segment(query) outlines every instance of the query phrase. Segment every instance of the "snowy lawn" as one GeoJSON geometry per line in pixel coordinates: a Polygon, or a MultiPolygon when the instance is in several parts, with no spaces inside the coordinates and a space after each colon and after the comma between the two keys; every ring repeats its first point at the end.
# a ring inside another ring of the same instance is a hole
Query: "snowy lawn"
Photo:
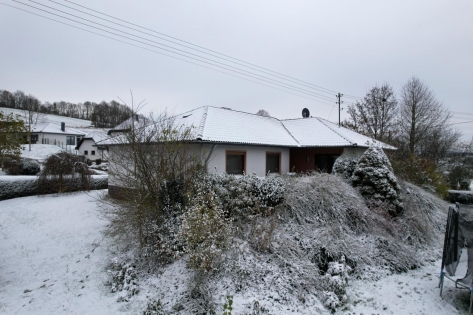
{"type": "Polygon", "coordinates": [[[22,145],[21,156],[23,158],[28,158],[36,160],[40,162],[44,162],[45,159],[52,154],[58,153],[64,151],[63,149],[59,147],[54,145],[42,144],[32,144],[31,147],[31,152],[29,149],[29,145],[22,145]]]}
{"type": "MultiPolygon", "coordinates": [[[[178,295],[181,289],[183,277],[187,273],[182,263],[176,263],[177,271],[172,268],[167,270],[161,279],[168,278],[169,282],[158,283],[152,277],[140,283],[140,293],[129,302],[117,302],[118,295],[110,293],[110,287],[104,285],[109,278],[106,271],[114,255],[112,242],[102,235],[107,223],[101,218],[100,211],[95,198],[99,196],[100,190],[87,193],[78,193],[17,198],[0,202],[0,314],[141,314],[146,305],[147,296],[152,297],[157,287],[174,291],[178,295]]],[[[469,299],[468,290],[455,290],[453,282],[446,280],[444,288],[444,299],[439,298],[438,279],[440,260],[405,274],[389,276],[375,282],[351,280],[348,289],[348,304],[338,310],[335,314],[427,314],[431,315],[450,314],[467,314],[469,299]]],[[[235,305],[243,302],[236,300],[235,305]]]]}
{"type": "Polygon", "coordinates": [[[107,293],[111,290],[103,285],[107,279],[106,266],[110,261],[108,249],[109,245],[102,235],[106,222],[100,219],[98,207],[94,198],[99,195],[100,191],[92,191],[90,196],[83,192],[69,194],[26,197],[13,199],[0,202],[0,313],[5,314],[112,314],[117,313],[122,305],[116,302],[116,296],[107,293]]]}

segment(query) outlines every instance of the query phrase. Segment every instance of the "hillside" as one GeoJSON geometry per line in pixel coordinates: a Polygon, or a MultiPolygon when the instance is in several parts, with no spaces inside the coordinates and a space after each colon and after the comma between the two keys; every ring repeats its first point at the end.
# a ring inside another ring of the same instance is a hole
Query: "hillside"
{"type": "MultiPolygon", "coordinates": [[[[274,249],[264,253],[256,252],[251,244],[254,235],[250,234],[245,241],[236,240],[238,250],[242,255],[231,263],[232,268],[202,278],[197,276],[193,270],[186,268],[185,257],[153,274],[139,273],[137,279],[140,292],[121,302],[116,302],[126,296],[126,291],[112,293],[107,270],[113,268],[112,261],[124,262],[131,257],[121,248],[127,246],[127,242],[115,243],[106,233],[108,224],[98,203],[99,192],[69,194],[19,198],[0,202],[1,235],[0,250],[3,254],[0,258],[2,274],[0,278],[0,311],[9,314],[141,314],[150,299],[160,300],[167,314],[195,314],[195,306],[206,307],[194,289],[196,285],[220,315],[227,295],[233,296],[233,314],[251,314],[257,300],[261,314],[331,314],[312,293],[317,286],[315,268],[299,249],[302,243],[308,249],[325,244],[332,250],[350,244],[344,251],[348,258],[362,257],[348,281],[346,304],[337,310],[335,314],[460,314],[464,314],[468,306],[468,294],[454,289],[453,283],[446,281],[444,299],[438,297],[438,276],[446,203],[412,185],[404,184],[404,193],[409,193],[415,201],[410,204],[423,204],[431,221],[425,223],[435,232],[427,243],[412,245],[416,256],[410,262],[419,262],[415,269],[407,272],[394,271],[393,266],[402,267],[412,253],[397,236],[390,236],[379,226],[355,233],[343,229],[343,222],[334,217],[341,225],[335,224],[330,217],[351,203],[370,224],[381,224],[380,218],[363,208],[362,201],[356,192],[333,176],[325,176],[305,179],[303,187],[296,183],[293,190],[313,191],[317,200],[324,194],[323,206],[315,205],[313,209],[324,210],[306,216],[307,223],[318,217],[317,229],[313,224],[295,224],[290,222],[291,215],[282,213],[270,245],[274,249]],[[389,266],[383,265],[395,257],[383,257],[387,252],[375,244],[380,237],[396,245],[390,249],[393,255],[399,250],[408,250],[389,266]],[[297,281],[308,281],[302,287],[297,281]]],[[[409,226],[397,235],[408,232],[425,217],[416,209],[417,220],[409,211],[402,216],[397,224],[409,226]]]]}
{"type": "MultiPolygon", "coordinates": [[[[61,125],[60,124],[61,122],[65,122],[66,126],[75,128],[80,127],[85,128],[92,127],[91,121],[82,119],[73,118],[49,114],[44,114],[44,119],[42,119],[42,122],[49,122],[61,125]]],[[[7,114],[11,113],[20,115],[26,122],[25,111],[23,110],[8,108],[0,107],[0,111],[1,111],[7,114]]]]}

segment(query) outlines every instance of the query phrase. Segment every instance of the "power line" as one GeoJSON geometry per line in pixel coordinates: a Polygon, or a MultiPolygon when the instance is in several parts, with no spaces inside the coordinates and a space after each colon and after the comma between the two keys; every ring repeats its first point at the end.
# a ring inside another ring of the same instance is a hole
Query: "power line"
{"type": "Polygon", "coordinates": [[[237,58],[232,57],[228,55],[224,54],[218,52],[183,40],[153,30],[127,21],[101,12],[76,3],[68,0],[63,0],[67,2],[86,9],[103,15],[117,20],[143,29],[165,36],[196,47],[227,57],[256,67],[262,69],[266,70],[279,75],[301,82],[320,89],[325,90],[331,93],[336,93],[338,92],[319,86],[315,85],[311,83],[289,76],[283,74],[248,62],[242,60],[237,58]]]}
{"type": "Polygon", "coordinates": [[[141,39],[148,41],[182,52],[182,53],[177,52],[141,41],[133,38],[105,30],[101,28],[66,17],[28,4],[15,0],[13,1],[35,9],[77,23],[117,36],[121,37],[169,52],[175,54],[204,63],[243,75],[288,89],[312,96],[313,97],[328,101],[333,101],[326,96],[289,84],[244,70],[233,66],[204,57],[154,41],[126,32],[77,16],[39,3],[31,0],[28,1],[36,3],[53,10],[70,15],[83,20],[132,36],[141,39]],[[191,57],[184,54],[188,54],[196,57],[191,57]],[[224,66],[215,65],[215,63],[219,64],[224,66]]]}
{"type": "Polygon", "coordinates": [[[192,64],[221,73],[225,74],[258,84],[277,90],[298,96],[304,98],[318,102],[322,104],[332,106],[332,105],[319,100],[281,89],[256,81],[252,80],[236,75],[223,71],[216,69],[203,65],[187,60],[170,55],[163,53],[144,47],[137,45],[95,32],[73,25],[50,18],[36,13],[3,3],[0,4],[22,11],[39,17],[59,23],[74,28],[93,34],[116,41],[122,43],[158,54],[182,61],[192,64]]]}
{"type": "MultiPolygon", "coordinates": [[[[309,83],[293,78],[289,76],[272,71],[265,68],[254,65],[226,55],[214,52],[216,54],[209,53],[174,41],[142,31],[132,27],[106,19],[97,16],[69,6],[59,3],[53,0],[48,1],[55,3],[59,5],[94,17],[101,20],[118,25],[125,28],[133,30],[137,32],[163,40],[183,47],[197,51],[201,53],[227,61],[257,71],[285,80],[323,92],[323,93],[332,94],[332,92],[324,91],[328,89],[319,87],[309,83]],[[228,59],[217,55],[222,55],[229,58],[228,59]],[[229,59],[236,60],[241,62],[238,62],[229,59]],[[263,70],[256,69],[258,68],[263,69],[263,70]],[[252,66],[244,65],[248,64],[252,66]]],[[[205,48],[189,43],[190,45],[198,47],[206,50],[211,51],[205,48]]],[[[37,3],[37,2],[29,0],[29,1],[37,3]]],[[[162,33],[156,32],[154,32],[160,34],[162,33]]],[[[107,16],[109,15],[103,14],[107,16]]]]}
{"type": "Polygon", "coordinates": [[[461,122],[449,124],[450,125],[464,124],[469,123],[473,123],[473,121],[464,121],[466,122],[461,122]]]}

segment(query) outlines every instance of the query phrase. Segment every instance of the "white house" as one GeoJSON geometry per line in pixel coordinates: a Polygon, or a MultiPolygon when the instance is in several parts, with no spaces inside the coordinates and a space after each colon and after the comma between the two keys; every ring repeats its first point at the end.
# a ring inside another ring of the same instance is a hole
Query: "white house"
{"type": "Polygon", "coordinates": [[[77,145],[75,149],[77,150],[78,154],[83,156],[87,159],[93,160],[98,159],[107,160],[108,154],[107,148],[96,144],[108,138],[107,132],[101,131],[94,131],[81,138],[77,145]]]}
{"type": "MultiPolygon", "coordinates": [[[[318,169],[330,172],[336,158],[345,152],[361,155],[369,146],[373,145],[388,149],[396,149],[391,146],[365,136],[323,119],[314,117],[306,118],[283,120],[217,107],[205,106],[174,117],[177,125],[184,125],[194,130],[193,141],[197,154],[201,156],[208,173],[253,174],[264,176],[269,173],[304,172],[318,169]]],[[[101,142],[102,145],[114,146],[117,142],[111,139],[101,142]]],[[[113,190],[114,180],[112,175],[109,179],[109,185],[113,190]]],[[[114,154],[112,149],[109,154],[114,154]]]]}
{"type": "Polygon", "coordinates": [[[64,122],[59,125],[52,123],[39,123],[33,126],[31,130],[31,144],[49,144],[58,146],[64,148],[64,149],[68,146],[74,146],[78,143],[80,139],[86,135],[86,133],[73,128],[66,127],[64,122]]]}

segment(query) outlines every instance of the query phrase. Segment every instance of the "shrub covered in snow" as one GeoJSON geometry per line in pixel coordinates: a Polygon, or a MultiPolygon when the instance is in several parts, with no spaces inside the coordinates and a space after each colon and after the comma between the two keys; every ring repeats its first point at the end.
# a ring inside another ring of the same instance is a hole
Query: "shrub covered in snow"
{"type": "Polygon", "coordinates": [[[358,162],[352,177],[352,181],[354,186],[358,187],[362,195],[370,201],[373,201],[377,206],[381,203],[385,204],[388,211],[391,216],[395,216],[403,210],[400,194],[400,187],[394,174],[389,160],[382,150],[383,149],[372,146],[363,154],[358,162]]]}
{"type": "MultiPolygon", "coordinates": [[[[36,176],[2,176],[0,179],[0,200],[10,199],[20,197],[31,196],[39,194],[50,194],[58,192],[53,190],[48,191],[43,188],[41,191],[38,191],[38,181],[36,176]]],[[[89,188],[93,190],[102,189],[106,189],[108,186],[108,176],[104,175],[92,175],[89,188]]],[[[68,190],[70,192],[83,190],[79,178],[70,181],[71,184],[68,190]]]]}
{"type": "Polygon", "coordinates": [[[40,172],[40,164],[36,161],[32,159],[24,158],[5,157],[3,163],[3,168],[7,175],[35,175],[40,172]]]}
{"type": "Polygon", "coordinates": [[[256,214],[268,208],[273,207],[281,203],[284,197],[284,180],[279,176],[273,175],[262,178],[254,175],[248,175],[238,176],[226,174],[220,174],[216,175],[208,175],[206,180],[209,180],[217,196],[220,200],[227,217],[246,217],[247,215],[256,214]]]}
{"type": "MultiPolygon", "coordinates": [[[[180,256],[182,260],[165,266],[155,276],[162,287],[157,287],[155,296],[161,298],[163,313],[201,314],[221,311],[228,295],[233,295],[233,312],[237,314],[276,314],[280,313],[311,314],[325,313],[344,304],[349,278],[376,280],[389,273],[405,271],[420,265],[427,260],[438,259],[438,247],[444,227],[446,203],[412,185],[403,183],[405,210],[394,219],[385,213],[371,210],[360,192],[340,177],[327,174],[315,174],[311,176],[282,177],[284,191],[282,202],[269,213],[254,211],[248,203],[238,211],[226,210],[217,190],[208,182],[207,190],[201,187],[194,192],[189,206],[183,209],[181,235],[186,237],[182,244],[194,243],[194,250],[207,254],[190,257],[194,254],[180,256]],[[219,238],[224,228],[230,226],[230,246],[221,246],[219,238]],[[192,261],[197,262],[195,266],[209,272],[197,272],[187,269],[192,261]],[[246,214],[246,221],[234,219],[241,214],[246,214]],[[182,312],[174,310],[177,304],[182,312]]],[[[237,183],[238,177],[231,179],[232,187],[245,187],[239,191],[243,195],[249,190],[248,178],[240,177],[244,184],[237,183]]],[[[235,200],[228,200],[226,205],[239,205],[235,200]]],[[[223,184],[218,189],[228,192],[223,184]]],[[[254,205],[260,202],[253,195],[254,205]]]]}
{"type": "Polygon", "coordinates": [[[91,173],[86,164],[81,161],[79,157],[67,152],[59,152],[61,153],[54,154],[50,156],[45,160],[43,169],[38,175],[38,192],[43,193],[60,192],[75,191],[70,187],[75,187],[79,184],[82,190],[86,190],[90,189],[90,177],[91,173]]]}
{"type": "Polygon", "coordinates": [[[200,188],[192,200],[191,205],[185,212],[182,217],[181,236],[186,245],[186,250],[190,255],[188,263],[189,267],[202,271],[208,271],[215,270],[225,250],[230,242],[230,227],[227,219],[225,218],[222,206],[220,202],[213,191],[205,190],[200,188]]]}
{"type": "Polygon", "coordinates": [[[120,263],[115,259],[112,263],[108,272],[110,279],[111,293],[120,292],[120,295],[118,299],[119,302],[126,301],[131,297],[139,292],[139,286],[137,280],[137,275],[135,269],[135,267],[127,263],[124,264],[120,263]]]}
{"type": "Polygon", "coordinates": [[[357,165],[358,159],[359,161],[359,156],[352,154],[345,154],[345,153],[336,159],[336,160],[333,166],[332,173],[341,175],[344,179],[350,182],[351,182],[352,177],[357,165]]]}
{"type": "Polygon", "coordinates": [[[323,278],[323,287],[324,305],[333,311],[338,307],[345,303],[347,299],[346,292],[346,288],[348,284],[349,274],[351,272],[351,268],[345,264],[345,258],[342,254],[340,261],[334,262],[330,262],[328,268],[327,272],[323,278]]]}

